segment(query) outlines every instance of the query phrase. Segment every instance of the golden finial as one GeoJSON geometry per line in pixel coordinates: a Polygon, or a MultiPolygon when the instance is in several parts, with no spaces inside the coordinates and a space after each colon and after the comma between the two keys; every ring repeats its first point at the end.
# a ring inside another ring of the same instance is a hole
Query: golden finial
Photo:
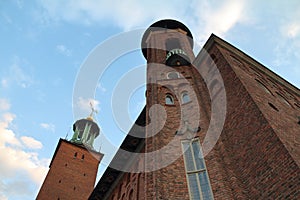
{"type": "Polygon", "coordinates": [[[97,115],[98,112],[94,107],[91,101],[90,103],[91,111],[90,115],[86,118],[89,120],[93,121],[93,116],[95,112],[97,115]]]}

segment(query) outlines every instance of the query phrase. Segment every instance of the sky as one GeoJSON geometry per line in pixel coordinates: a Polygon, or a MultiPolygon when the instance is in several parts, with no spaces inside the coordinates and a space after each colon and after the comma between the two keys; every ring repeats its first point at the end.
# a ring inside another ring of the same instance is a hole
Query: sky
{"type": "MultiPolygon", "coordinates": [[[[145,59],[136,45],[124,54],[116,54],[114,59],[106,66],[105,71],[92,86],[93,94],[91,98],[74,96],[77,90],[78,77],[82,75],[84,64],[97,49],[103,49],[105,43],[115,45],[100,54],[105,57],[127,45],[125,41],[116,44],[116,38],[121,35],[143,30],[156,21],[167,18],[175,19],[182,22],[191,30],[198,47],[202,46],[209,37],[212,32],[240,49],[295,86],[300,88],[300,2],[296,0],[283,1],[277,0],[260,1],[256,0],[202,0],[144,1],[132,0],[128,1],[74,0],[46,0],[34,1],[12,0],[0,2],[0,168],[0,200],[34,199],[46,175],[50,161],[60,137],[70,139],[72,135],[71,127],[76,120],[87,117],[90,113],[89,101],[99,112],[94,116],[101,129],[100,137],[95,141],[95,148],[106,154],[99,167],[98,180],[119,145],[145,104],[145,59]],[[116,91],[122,91],[120,85],[130,88],[125,99],[116,91]],[[120,118],[124,113],[128,118],[124,126],[120,118]],[[132,72],[139,75],[134,78],[126,75],[132,72]]],[[[128,41],[136,44],[140,43],[141,38],[137,36],[128,41]]],[[[99,67],[104,63],[100,58],[96,63],[99,67]]],[[[84,80],[88,80],[94,72],[86,75],[84,80]]],[[[196,55],[200,49],[195,49],[196,55]]]]}

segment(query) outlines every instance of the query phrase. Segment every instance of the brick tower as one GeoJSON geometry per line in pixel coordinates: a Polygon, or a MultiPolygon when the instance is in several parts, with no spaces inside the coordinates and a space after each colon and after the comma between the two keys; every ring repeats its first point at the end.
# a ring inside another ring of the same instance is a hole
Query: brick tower
{"type": "Polygon", "coordinates": [[[190,197],[194,199],[199,199],[203,196],[207,196],[207,198],[212,198],[212,194],[207,171],[205,167],[205,163],[203,159],[198,163],[193,163],[196,156],[201,155],[200,150],[200,143],[199,136],[207,131],[209,122],[209,110],[207,106],[209,101],[209,96],[203,80],[192,63],[195,58],[193,51],[193,40],[192,35],[188,28],[181,23],[173,20],[162,20],[151,25],[144,35],[142,42],[142,47],[143,53],[147,61],[147,94],[146,117],[146,133],[145,152],[158,152],[152,156],[152,153],[146,159],[146,171],[151,171],[146,174],[147,194],[148,199],[158,198],[159,199],[187,199],[190,197]],[[206,184],[207,190],[201,192],[195,183],[200,181],[200,176],[206,184]],[[187,191],[190,190],[190,196],[188,192],[174,193],[174,191],[187,191]],[[185,162],[191,162],[191,165],[187,164],[185,169],[185,162]],[[182,156],[183,150],[187,153],[182,156]],[[189,173],[184,173],[187,169],[189,173]]]}
{"type": "Polygon", "coordinates": [[[193,199],[197,200],[224,199],[300,199],[300,90],[295,87],[232,45],[212,34],[196,58],[192,52],[193,44],[192,34],[186,26],[176,20],[161,20],[151,25],[144,34],[142,41],[142,50],[147,62],[147,79],[146,106],[123,142],[113,160],[101,178],[89,199],[113,200],[128,199],[132,200],[139,199],[193,199]],[[125,151],[146,155],[131,157],[125,151]],[[116,168],[121,165],[127,168],[116,168]]]}
{"type": "Polygon", "coordinates": [[[99,163],[103,156],[103,155],[93,149],[93,144],[94,140],[99,134],[100,130],[97,124],[93,120],[91,116],[86,119],[80,119],[74,123],[73,128],[74,133],[72,139],[69,141],[62,139],[60,139],[50,164],[48,173],[37,196],[37,199],[44,200],[48,199],[55,200],[60,200],[79,199],[77,200],[87,199],[90,194],[93,190],[96,178],[99,163]]]}

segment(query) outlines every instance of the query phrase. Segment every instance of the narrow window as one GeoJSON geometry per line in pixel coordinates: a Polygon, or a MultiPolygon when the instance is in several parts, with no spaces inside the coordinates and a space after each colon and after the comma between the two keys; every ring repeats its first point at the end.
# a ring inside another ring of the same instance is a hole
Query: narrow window
{"type": "Polygon", "coordinates": [[[168,94],[167,94],[165,98],[165,104],[168,105],[174,105],[174,100],[172,95],[168,94]]]}
{"type": "Polygon", "coordinates": [[[77,152],[74,153],[74,158],[78,157],[77,156],[77,152]]]}
{"type": "Polygon", "coordinates": [[[191,101],[189,96],[187,92],[183,92],[181,96],[182,104],[187,103],[191,101]]]}
{"type": "Polygon", "coordinates": [[[278,108],[271,103],[270,102],[268,103],[270,107],[277,111],[279,111],[278,108]]]}
{"type": "Polygon", "coordinates": [[[83,161],[85,156],[84,155],[84,153],[81,158],[83,161]]]}
{"type": "Polygon", "coordinates": [[[193,140],[188,140],[182,141],[182,146],[185,166],[190,198],[191,199],[212,200],[213,196],[209,180],[208,174],[206,168],[205,163],[201,149],[199,139],[195,139],[193,140]]]}

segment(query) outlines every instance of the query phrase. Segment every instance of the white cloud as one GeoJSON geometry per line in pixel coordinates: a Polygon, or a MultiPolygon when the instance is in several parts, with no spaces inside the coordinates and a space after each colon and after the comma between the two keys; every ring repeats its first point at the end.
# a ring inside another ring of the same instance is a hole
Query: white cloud
{"type": "Polygon", "coordinates": [[[211,1],[205,0],[201,1],[195,0],[188,1],[184,3],[181,1],[160,1],[159,3],[155,1],[149,2],[135,0],[127,1],[105,1],[97,0],[75,1],[66,1],[62,4],[60,1],[54,0],[43,0],[41,5],[49,19],[56,21],[62,20],[74,23],[80,23],[89,25],[93,23],[101,23],[103,24],[112,22],[125,30],[140,26],[146,23],[148,24],[159,19],[170,18],[179,19],[196,30],[197,34],[202,34],[206,36],[212,32],[221,35],[225,33],[237,23],[242,22],[246,19],[246,14],[245,10],[247,1],[243,0],[211,1]]]}
{"type": "Polygon", "coordinates": [[[100,102],[94,99],[90,98],[85,98],[79,97],[79,98],[75,104],[76,105],[74,105],[77,110],[77,112],[84,116],[88,116],[91,112],[92,110],[91,105],[92,103],[93,108],[97,111],[99,111],[99,104],[100,102]]]}
{"type": "Polygon", "coordinates": [[[231,29],[238,23],[248,23],[248,13],[246,12],[247,2],[244,0],[238,0],[216,1],[211,1],[207,0],[199,1],[195,0],[192,4],[191,11],[191,15],[183,16],[183,18],[188,18],[190,25],[191,30],[195,33],[193,34],[199,37],[195,40],[206,41],[210,34],[213,33],[221,37],[222,37],[231,29]]]}
{"type": "Polygon", "coordinates": [[[6,99],[0,98],[0,111],[5,111],[10,109],[10,104],[8,100],[6,99]]]}
{"type": "Polygon", "coordinates": [[[41,5],[44,9],[44,14],[46,14],[50,20],[58,21],[61,20],[75,23],[79,23],[89,25],[96,22],[103,22],[112,21],[121,27],[127,29],[127,30],[133,26],[141,25],[142,21],[144,23],[146,18],[148,20],[154,17],[152,15],[161,16],[165,13],[168,13],[168,7],[175,5],[180,9],[180,5],[175,3],[171,4],[165,3],[160,3],[160,6],[157,6],[156,3],[147,3],[136,0],[128,1],[106,1],[96,0],[76,1],[66,0],[63,4],[59,1],[51,0],[45,0],[41,1],[41,5]]]}
{"type": "Polygon", "coordinates": [[[104,88],[100,82],[97,86],[97,89],[103,93],[105,93],[107,90],[105,87],[104,88]]]}
{"type": "Polygon", "coordinates": [[[45,129],[48,130],[52,131],[50,132],[55,132],[55,125],[50,123],[40,123],[40,126],[45,129]]]}
{"type": "Polygon", "coordinates": [[[15,117],[15,115],[11,113],[5,113],[0,116],[0,158],[1,162],[0,169],[0,198],[5,199],[9,196],[18,196],[19,199],[27,195],[31,195],[42,182],[46,174],[48,169],[49,159],[40,159],[37,152],[31,150],[42,147],[42,143],[30,137],[25,136],[21,137],[17,137],[13,130],[12,131],[10,127],[15,117]]]}
{"type": "Polygon", "coordinates": [[[8,86],[8,80],[6,78],[2,78],[1,80],[1,84],[3,88],[9,87],[8,86]]]}
{"type": "Polygon", "coordinates": [[[19,86],[23,88],[27,88],[31,86],[34,82],[32,75],[30,74],[31,68],[30,64],[25,60],[24,59],[20,59],[18,56],[14,56],[12,63],[8,68],[8,74],[6,74],[6,76],[1,78],[1,85],[4,89],[5,88],[9,87],[12,83],[16,83],[19,86]]]}
{"type": "Polygon", "coordinates": [[[61,44],[56,46],[56,50],[61,54],[69,57],[70,56],[72,55],[72,51],[69,49],[64,45],[61,44]]]}
{"type": "Polygon", "coordinates": [[[41,149],[43,146],[41,142],[34,139],[34,138],[26,136],[23,136],[20,138],[22,142],[27,148],[32,149],[41,149]]]}
{"type": "Polygon", "coordinates": [[[292,23],[288,25],[287,28],[287,36],[291,38],[293,38],[297,36],[298,36],[298,35],[300,32],[300,23],[292,23]]]}
{"type": "Polygon", "coordinates": [[[19,60],[20,59],[16,57],[16,59],[11,67],[11,73],[14,81],[16,81],[21,87],[26,88],[32,85],[33,81],[32,77],[25,72],[19,62],[23,62],[19,60]]]}

